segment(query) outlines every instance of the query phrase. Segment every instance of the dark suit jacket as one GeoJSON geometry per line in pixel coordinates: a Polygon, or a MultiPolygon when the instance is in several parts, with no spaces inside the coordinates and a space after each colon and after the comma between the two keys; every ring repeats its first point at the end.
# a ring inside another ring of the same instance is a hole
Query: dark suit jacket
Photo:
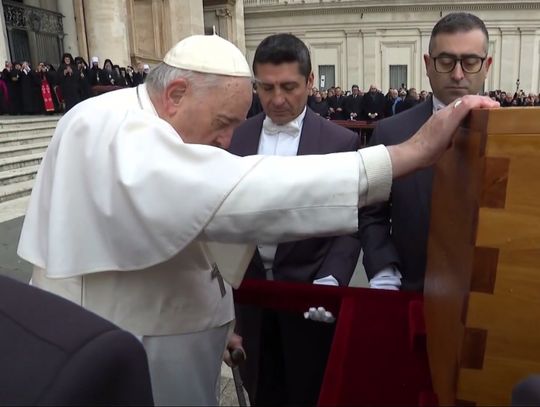
{"type": "Polygon", "coordinates": [[[348,119],[344,110],[340,111],[337,111],[338,108],[344,109],[344,105],[346,98],[346,97],[342,95],[338,97],[336,96],[332,96],[328,98],[328,103],[330,108],[334,108],[335,112],[331,114],[331,119],[334,120],[343,120],[348,119]]]}
{"type": "MultiPolygon", "coordinates": [[[[279,244],[276,253],[274,263],[274,279],[306,282],[332,275],[339,281],[340,285],[348,285],[356,264],[359,252],[359,241],[351,236],[332,238],[315,238],[279,244]]],[[[316,115],[309,107],[306,112],[297,155],[324,154],[357,150],[359,141],[356,134],[342,127],[336,125],[316,115]]],[[[262,126],[266,114],[262,113],[245,121],[234,133],[229,151],[234,154],[244,156],[257,154],[262,126]]],[[[246,273],[246,278],[266,278],[261,258],[257,251],[246,273]]]]}
{"type": "MultiPolygon", "coordinates": [[[[364,253],[363,262],[369,280],[382,269],[390,265],[397,265],[402,275],[402,290],[422,290],[426,265],[427,242],[429,230],[433,168],[427,168],[393,181],[390,202],[369,206],[361,210],[359,220],[359,233],[364,253]]],[[[406,111],[378,123],[371,140],[372,145],[382,144],[387,145],[398,144],[410,138],[431,116],[433,107],[431,97],[424,102],[406,111]]]]}
{"type": "Polygon", "coordinates": [[[353,94],[347,96],[344,103],[345,119],[349,119],[351,113],[357,113],[356,119],[358,120],[362,119],[363,100],[363,96],[357,95],[355,98],[353,94]]]}
{"type": "Polygon", "coordinates": [[[369,92],[366,92],[363,96],[363,116],[364,120],[373,120],[367,115],[370,113],[378,113],[378,116],[374,120],[379,120],[384,118],[385,110],[385,98],[382,93],[378,92],[373,95],[369,92]]]}
{"type": "Polygon", "coordinates": [[[101,318],[66,300],[41,290],[0,276],[0,405],[104,405],[125,404],[153,405],[153,400],[146,354],[140,342],[133,336],[101,318]]]}

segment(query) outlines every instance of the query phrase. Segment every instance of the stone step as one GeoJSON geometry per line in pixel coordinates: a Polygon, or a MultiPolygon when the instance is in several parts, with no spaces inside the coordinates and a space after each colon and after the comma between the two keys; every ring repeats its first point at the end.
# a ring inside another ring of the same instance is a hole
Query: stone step
{"type": "Polygon", "coordinates": [[[25,129],[34,127],[39,126],[55,126],[61,116],[58,115],[54,116],[5,116],[0,119],[0,130],[12,130],[25,129]]]}
{"type": "Polygon", "coordinates": [[[31,166],[39,165],[43,157],[43,152],[39,153],[31,154],[21,156],[13,157],[0,158],[0,172],[20,168],[31,166]]]}
{"type": "Polygon", "coordinates": [[[38,153],[45,152],[48,146],[48,142],[46,141],[44,142],[36,143],[21,145],[12,146],[0,147],[0,158],[17,157],[22,155],[26,155],[38,153]]]}
{"type": "Polygon", "coordinates": [[[0,129],[0,140],[7,138],[19,137],[23,136],[32,135],[53,135],[56,127],[56,123],[53,123],[49,125],[33,126],[28,126],[27,128],[15,129],[0,129]]]}
{"type": "Polygon", "coordinates": [[[6,136],[0,137],[0,148],[10,146],[17,146],[36,143],[45,142],[49,142],[52,137],[52,132],[44,132],[41,134],[36,134],[34,133],[26,135],[6,136]]]}
{"type": "Polygon", "coordinates": [[[0,186],[12,184],[19,182],[22,182],[34,179],[36,175],[39,168],[38,164],[33,166],[24,167],[0,172],[0,186]]]}
{"type": "Polygon", "coordinates": [[[34,179],[26,181],[7,185],[0,187],[0,202],[6,202],[12,200],[30,195],[34,184],[34,179]]]}

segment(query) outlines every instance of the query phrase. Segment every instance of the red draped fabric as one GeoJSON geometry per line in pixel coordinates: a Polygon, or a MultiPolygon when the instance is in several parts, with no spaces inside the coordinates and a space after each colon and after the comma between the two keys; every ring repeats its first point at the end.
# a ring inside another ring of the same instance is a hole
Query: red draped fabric
{"type": "Polygon", "coordinates": [[[333,405],[410,406],[436,405],[437,400],[432,391],[425,341],[425,329],[422,310],[422,295],[414,293],[338,287],[271,281],[246,280],[235,293],[235,302],[255,305],[265,308],[302,313],[312,306],[323,306],[337,316],[337,323],[332,347],[327,365],[319,399],[319,406],[333,405]]]}
{"type": "Polygon", "coordinates": [[[44,76],[41,81],[41,91],[45,109],[48,112],[54,112],[54,104],[52,99],[52,95],[50,86],[45,76],[44,76]]]}

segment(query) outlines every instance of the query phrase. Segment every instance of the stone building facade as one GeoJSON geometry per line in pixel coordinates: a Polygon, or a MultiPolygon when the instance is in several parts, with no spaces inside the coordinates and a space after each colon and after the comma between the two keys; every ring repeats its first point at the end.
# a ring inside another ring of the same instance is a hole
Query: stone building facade
{"type": "Polygon", "coordinates": [[[300,37],[311,50],[317,85],[321,87],[328,87],[335,84],[349,89],[354,83],[367,90],[372,82],[384,90],[404,83],[409,87],[430,90],[422,55],[427,52],[431,30],[436,22],[447,13],[455,11],[468,11],[484,19],[490,35],[489,52],[495,61],[483,87],[487,90],[501,89],[511,91],[516,90],[516,80],[520,80],[520,89],[537,93],[540,89],[540,1],[523,0],[345,0],[244,0],[244,10],[246,47],[248,59],[252,60],[255,48],[264,37],[275,32],[290,32],[300,37]]]}

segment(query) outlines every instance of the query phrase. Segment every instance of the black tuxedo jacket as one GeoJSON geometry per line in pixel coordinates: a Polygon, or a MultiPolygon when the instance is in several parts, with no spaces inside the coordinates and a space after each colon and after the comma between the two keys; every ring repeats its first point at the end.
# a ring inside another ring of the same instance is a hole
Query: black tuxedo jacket
{"type": "MultiPolygon", "coordinates": [[[[333,275],[341,285],[348,285],[356,265],[359,253],[359,242],[355,237],[349,236],[314,238],[294,242],[282,243],[278,245],[274,261],[273,273],[276,280],[283,280],[309,282],[326,276],[333,275]]],[[[353,132],[332,123],[315,114],[311,109],[307,108],[305,116],[297,155],[322,154],[351,151],[356,151],[359,147],[358,136],[353,132]]],[[[266,114],[262,113],[245,121],[234,133],[229,151],[240,156],[257,155],[262,125],[266,114]]],[[[254,278],[265,279],[266,275],[260,255],[257,250],[246,273],[246,278],[254,278]]]]}
{"type": "MultiPolygon", "coordinates": [[[[433,173],[434,168],[430,167],[393,181],[389,202],[374,205],[361,209],[359,220],[359,233],[364,253],[363,262],[369,280],[382,269],[390,265],[396,265],[402,274],[402,290],[422,290],[425,273],[430,214],[433,173]]],[[[370,144],[375,145],[379,144],[390,145],[399,144],[410,138],[431,117],[433,107],[431,97],[412,108],[397,115],[379,122],[374,131],[370,144]]]]}
{"type": "Polygon", "coordinates": [[[64,299],[36,288],[0,276],[0,405],[153,405],[153,400],[146,354],[141,344],[135,337],[103,319],[64,299]]]}

